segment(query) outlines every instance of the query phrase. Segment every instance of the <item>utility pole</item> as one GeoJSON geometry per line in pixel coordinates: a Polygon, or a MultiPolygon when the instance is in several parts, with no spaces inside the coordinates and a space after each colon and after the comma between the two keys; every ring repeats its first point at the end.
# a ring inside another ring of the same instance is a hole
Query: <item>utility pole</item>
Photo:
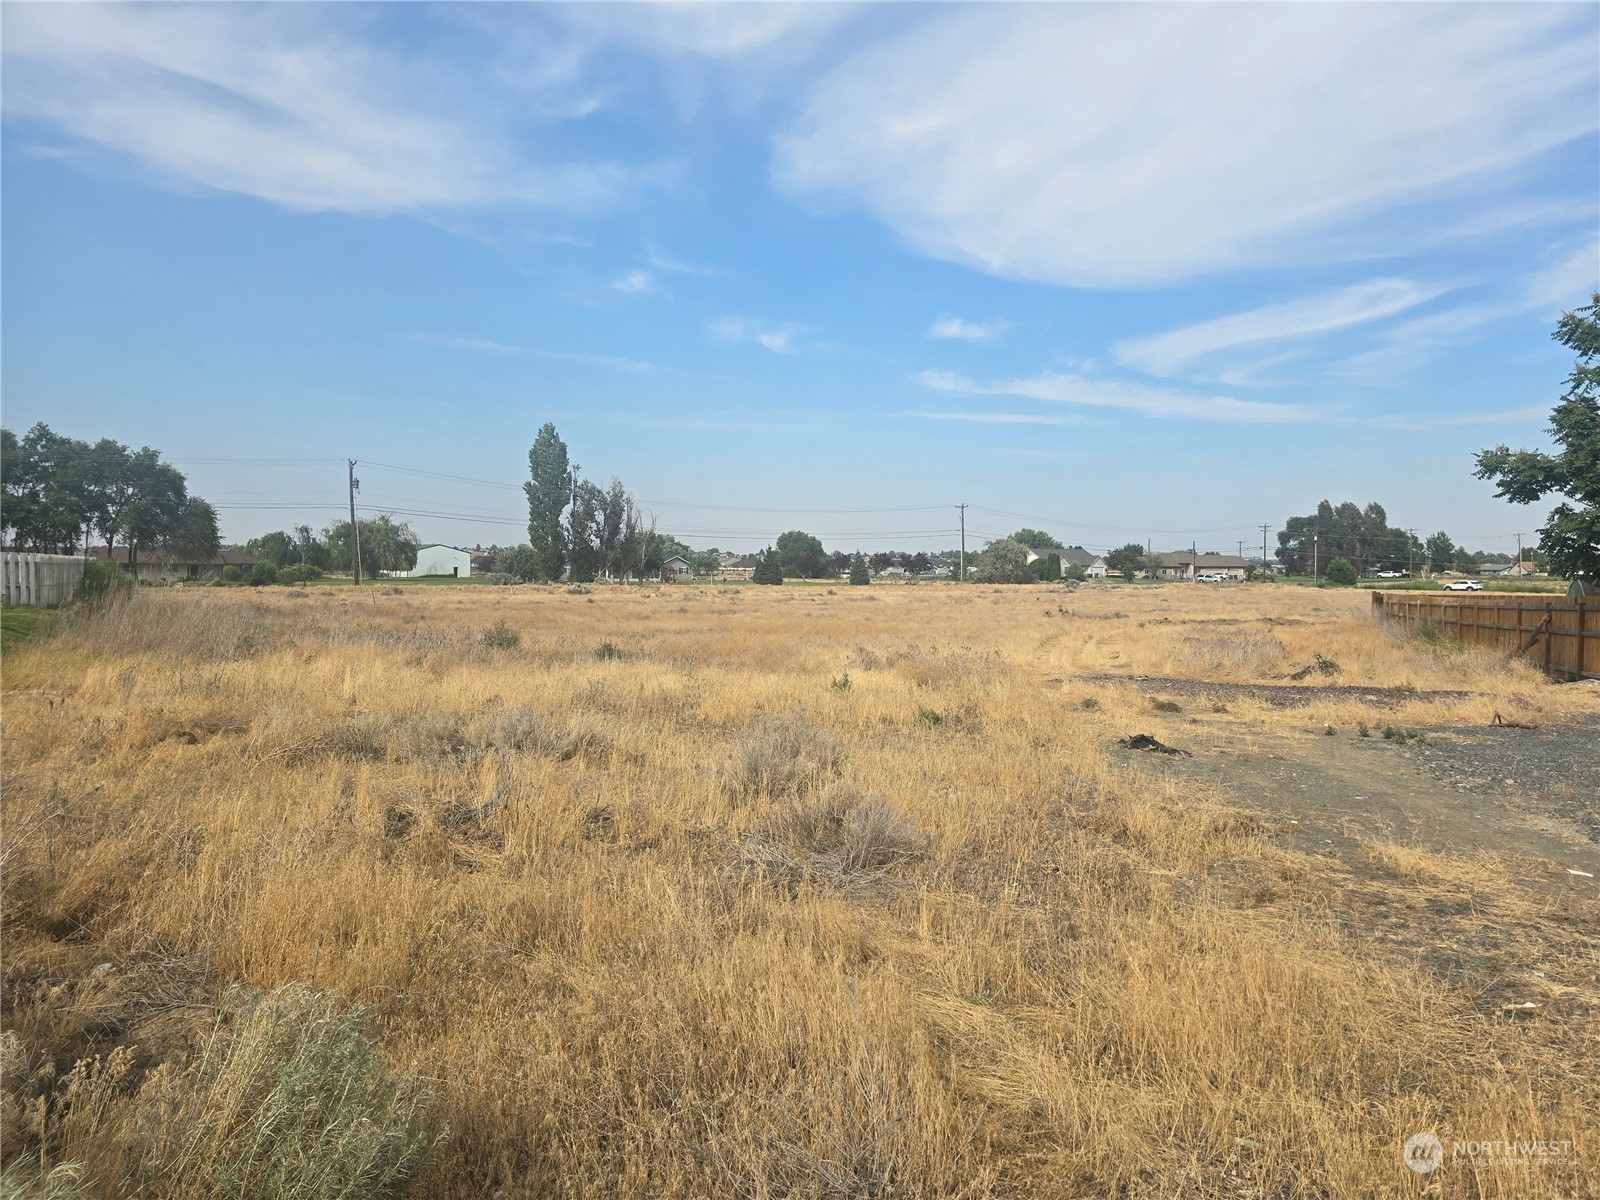
{"type": "Polygon", "coordinates": [[[958,573],[958,582],[965,582],[965,511],[968,506],[965,502],[957,505],[960,513],[960,549],[958,573]]]}
{"type": "Polygon", "coordinates": [[[1192,542],[1191,551],[1191,559],[1190,582],[1197,582],[1197,542],[1192,542]]]}
{"type": "Polygon", "coordinates": [[[1243,544],[1242,540],[1238,540],[1237,544],[1238,546],[1238,557],[1243,558],[1243,544]]]}
{"type": "Polygon", "coordinates": [[[1414,562],[1415,556],[1414,552],[1416,540],[1415,537],[1416,529],[1413,527],[1407,529],[1408,539],[1408,577],[1414,577],[1415,571],[1414,562]]]}
{"type": "Polygon", "coordinates": [[[1318,558],[1319,532],[1314,530],[1313,541],[1313,582],[1318,578],[1318,558]]]}
{"type": "Polygon", "coordinates": [[[348,460],[350,520],[352,528],[353,566],[353,577],[355,586],[359,586],[361,582],[360,550],[359,543],[359,528],[356,517],[355,494],[359,487],[359,483],[353,473],[356,460],[348,460]]]}
{"type": "Polygon", "coordinates": [[[1522,533],[1518,532],[1516,536],[1518,545],[1517,554],[1517,575],[1521,578],[1522,570],[1523,553],[1522,546],[1522,533]]]}
{"type": "Polygon", "coordinates": [[[1270,524],[1263,524],[1260,528],[1263,536],[1262,549],[1262,567],[1263,579],[1269,578],[1270,574],[1267,556],[1267,543],[1268,533],[1270,528],[1270,524]]]}
{"type": "Polygon", "coordinates": [[[578,511],[576,505],[576,498],[581,468],[579,464],[573,463],[570,468],[570,484],[569,501],[570,505],[569,518],[568,572],[570,581],[574,583],[578,582],[576,571],[572,568],[574,548],[577,544],[578,532],[578,511]]]}

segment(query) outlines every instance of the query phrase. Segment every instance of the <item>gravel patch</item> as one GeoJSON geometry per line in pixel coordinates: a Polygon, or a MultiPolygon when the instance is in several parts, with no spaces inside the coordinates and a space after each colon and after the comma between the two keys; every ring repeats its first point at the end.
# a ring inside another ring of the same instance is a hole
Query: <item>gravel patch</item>
{"type": "MultiPolygon", "coordinates": [[[[1470,697],[1473,693],[1462,691],[1418,691],[1409,689],[1336,685],[1281,685],[1225,683],[1183,678],[1099,675],[1084,678],[1083,682],[1127,684],[1148,691],[1194,699],[1211,698],[1245,698],[1258,700],[1279,708],[1302,708],[1318,701],[1357,700],[1379,708],[1393,708],[1409,702],[1458,700],[1470,697]]],[[[1045,687],[1060,686],[1060,680],[1046,680],[1045,687]]]]}
{"type": "Polygon", "coordinates": [[[1412,760],[1417,767],[1454,790],[1471,794],[1504,796],[1533,801],[1580,827],[1591,840],[1600,843],[1600,716],[1542,725],[1532,729],[1446,726],[1420,729],[1426,739],[1392,747],[1412,760]]]}

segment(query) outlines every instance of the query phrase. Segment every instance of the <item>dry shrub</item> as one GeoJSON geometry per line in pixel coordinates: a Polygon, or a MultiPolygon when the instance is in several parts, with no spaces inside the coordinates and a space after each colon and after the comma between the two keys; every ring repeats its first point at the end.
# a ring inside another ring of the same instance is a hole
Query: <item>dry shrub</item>
{"type": "Polygon", "coordinates": [[[611,738],[601,727],[577,716],[559,720],[527,705],[497,710],[477,719],[468,727],[468,736],[482,747],[513,753],[533,753],[564,761],[583,756],[604,755],[611,747],[611,738]]]}
{"type": "Polygon", "coordinates": [[[851,886],[922,854],[928,843],[905,812],[878,794],[865,795],[851,784],[840,782],[813,796],[795,796],[777,809],[757,833],[745,841],[741,848],[742,861],[768,874],[790,878],[804,877],[851,886]]]}
{"type": "Polygon", "coordinates": [[[1171,653],[1170,660],[1173,670],[1182,675],[1199,677],[1238,676],[1257,678],[1281,668],[1287,652],[1282,642],[1274,636],[1215,633],[1185,637],[1171,653]]]}
{"type": "Polygon", "coordinates": [[[790,716],[763,720],[746,730],[735,742],[735,758],[729,777],[730,788],[740,796],[765,795],[775,797],[800,795],[821,780],[837,774],[846,758],[846,751],[840,739],[830,731],[813,726],[796,713],[790,716]]]}
{"type": "Polygon", "coordinates": [[[278,622],[272,608],[260,603],[235,601],[229,596],[173,589],[140,589],[121,602],[68,609],[57,624],[56,636],[66,650],[106,657],[153,656],[168,659],[212,660],[229,661],[257,656],[275,639],[278,622]]]}

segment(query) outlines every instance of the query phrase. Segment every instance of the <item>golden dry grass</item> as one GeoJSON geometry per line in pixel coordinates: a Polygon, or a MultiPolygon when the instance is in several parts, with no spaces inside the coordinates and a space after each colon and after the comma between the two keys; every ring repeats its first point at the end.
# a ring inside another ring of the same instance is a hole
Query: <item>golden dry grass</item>
{"type": "MultiPolygon", "coordinates": [[[[1363,889],[1423,899],[1466,886],[1507,931],[1580,960],[1600,947],[1592,896],[1553,904],[1520,890],[1481,856],[1430,856],[1372,839],[1376,880],[1281,844],[1259,818],[1113,750],[1114,738],[1148,721],[1149,697],[1106,676],[1141,674],[1262,683],[1327,655],[1341,665],[1337,683],[1473,693],[1445,701],[1407,700],[1384,719],[1414,725],[1600,705],[1494,656],[1422,646],[1371,624],[1364,595],[1278,589],[865,588],[437,589],[402,594],[172,591],[66,621],[4,665],[7,1148],[85,1164],[90,1195],[121,1196],[153,1095],[170,1096],[226,988],[306,984],[366,1004],[385,1060],[427,1082],[449,1134],[413,1193],[420,1196],[1568,1196],[1600,1192],[1594,971],[1563,1019],[1507,1022],[1464,982],[1368,935],[1346,901],[1363,889]],[[1571,1141],[1565,1165],[1452,1165],[1425,1179],[1402,1167],[1399,1144],[1422,1129],[1451,1138],[1571,1141]],[[59,1084],[76,1061],[119,1048],[116,1081],[74,1107],[59,1084]],[[503,620],[521,643],[497,650],[482,633],[503,620]]],[[[1248,699],[1227,704],[1242,733],[1371,718],[1349,698],[1286,712],[1248,699]]],[[[152,1178],[140,1195],[194,1195],[184,1179],[152,1178]]]]}

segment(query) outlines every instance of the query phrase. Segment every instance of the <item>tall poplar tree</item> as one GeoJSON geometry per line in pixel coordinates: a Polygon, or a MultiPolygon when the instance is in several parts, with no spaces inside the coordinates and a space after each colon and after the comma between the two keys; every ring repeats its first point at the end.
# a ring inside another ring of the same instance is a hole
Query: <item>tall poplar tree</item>
{"type": "Polygon", "coordinates": [[[544,581],[559,580],[567,560],[567,529],[562,516],[572,499],[573,479],[566,445],[560,438],[553,423],[546,423],[539,432],[529,453],[530,481],[524,485],[529,507],[529,542],[534,554],[538,578],[544,581]]]}

